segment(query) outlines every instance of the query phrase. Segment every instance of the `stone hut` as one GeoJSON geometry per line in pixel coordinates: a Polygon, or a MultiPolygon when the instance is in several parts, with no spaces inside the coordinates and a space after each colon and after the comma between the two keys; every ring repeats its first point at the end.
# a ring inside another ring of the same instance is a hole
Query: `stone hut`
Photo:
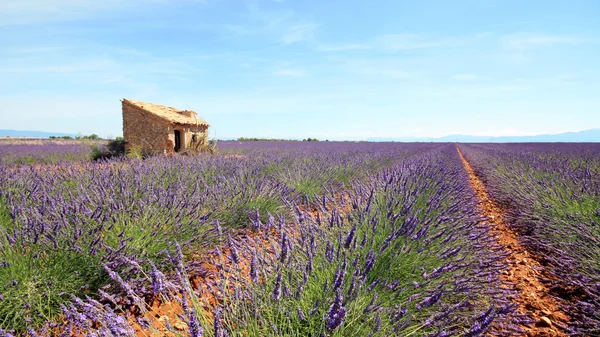
{"type": "Polygon", "coordinates": [[[168,154],[188,150],[198,150],[200,146],[205,145],[207,141],[209,124],[205,121],[198,118],[196,112],[189,110],[179,110],[172,107],[126,99],[122,99],[123,125],[123,136],[126,141],[125,148],[127,152],[132,148],[137,148],[144,152],[157,154],[162,153],[168,154]]]}

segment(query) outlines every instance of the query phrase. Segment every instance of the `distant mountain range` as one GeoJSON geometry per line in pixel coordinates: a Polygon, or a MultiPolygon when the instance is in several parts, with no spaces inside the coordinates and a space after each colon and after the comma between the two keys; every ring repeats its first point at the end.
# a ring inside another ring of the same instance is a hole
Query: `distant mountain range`
{"type": "Polygon", "coordinates": [[[503,143],[548,142],[600,142],[600,129],[592,129],[576,132],[568,132],[557,134],[548,134],[529,136],[503,136],[499,137],[479,136],[475,136],[458,134],[435,138],[415,137],[403,137],[381,138],[369,138],[368,141],[374,141],[381,142],[385,141],[404,142],[451,142],[474,143],[503,143]]]}
{"type": "Polygon", "coordinates": [[[6,137],[41,138],[48,138],[51,136],[55,136],[57,137],[68,136],[74,137],[78,134],[59,133],[53,132],[48,132],[28,130],[0,130],[0,137],[6,137]]]}
{"type": "MultiPolygon", "coordinates": [[[[591,129],[577,132],[568,132],[557,134],[547,134],[531,136],[504,136],[500,137],[476,136],[457,134],[434,138],[426,137],[378,137],[366,139],[369,141],[378,142],[394,141],[392,142],[451,142],[474,143],[486,143],[490,142],[499,143],[540,142],[600,142],[600,129],[591,129]]],[[[77,137],[77,134],[59,133],[28,130],[0,130],[0,137],[17,137],[40,138],[48,138],[52,136],[60,137],[65,136],[77,137]]]]}

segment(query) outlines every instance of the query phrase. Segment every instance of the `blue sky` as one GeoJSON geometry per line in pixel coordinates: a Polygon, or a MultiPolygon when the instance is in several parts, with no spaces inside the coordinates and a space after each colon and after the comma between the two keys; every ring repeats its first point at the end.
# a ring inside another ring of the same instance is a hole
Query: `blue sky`
{"type": "Polygon", "coordinates": [[[122,134],[120,99],[124,97],[198,111],[211,125],[212,138],[253,137],[344,139],[365,139],[371,137],[439,136],[457,133],[492,136],[555,133],[600,127],[600,1],[501,1],[487,0],[451,1],[259,0],[252,1],[206,0],[2,0],[0,10],[0,129],[20,129],[115,136],[122,134]]]}

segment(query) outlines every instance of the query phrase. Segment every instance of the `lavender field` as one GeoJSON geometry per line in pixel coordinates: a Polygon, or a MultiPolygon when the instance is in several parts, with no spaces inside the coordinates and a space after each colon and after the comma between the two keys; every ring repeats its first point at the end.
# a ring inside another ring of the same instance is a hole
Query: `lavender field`
{"type": "Polygon", "coordinates": [[[489,144],[321,142],[228,142],[219,142],[219,154],[91,161],[82,147],[0,144],[0,336],[526,336],[600,336],[600,145],[590,144],[489,144]],[[539,278],[568,320],[560,321],[547,314],[551,326],[541,326],[536,316],[525,311],[519,285],[506,282],[511,249],[497,236],[483,212],[457,148],[474,169],[523,246],[543,267],[539,278]]]}
{"type": "Polygon", "coordinates": [[[63,162],[67,162],[86,161],[90,159],[90,143],[81,141],[57,140],[17,140],[5,139],[0,141],[0,165],[6,166],[13,166],[39,164],[59,164],[63,162]]]}

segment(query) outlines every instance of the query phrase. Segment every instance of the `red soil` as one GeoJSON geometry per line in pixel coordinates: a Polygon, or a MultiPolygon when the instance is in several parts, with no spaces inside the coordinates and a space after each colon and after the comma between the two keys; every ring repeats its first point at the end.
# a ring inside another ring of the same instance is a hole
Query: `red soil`
{"type": "Polygon", "coordinates": [[[528,251],[520,244],[518,235],[510,229],[505,219],[503,210],[490,198],[482,181],[476,176],[472,167],[463,156],[461,152],[457,147],[458,153],[469,176],[470,183],[475,191],[477,197],[480,201],[479,208],[481,215],[489,219],[488,223],[492,228],[492,233],[509,254],[507,261],[509,269],[502,272],[501,278],[504,283],[515,288],[519,293],[519,297],[514,300],[518,305],[517,312],[529,315],[536,323],[532,326],[521,326],[527,333],[523,336],[534,337],[544,337],[567,336],[556,324],[566,325],[569,319],[567,315],[562,311],[556,299],[549,295],[548,289],[539,277],[550,278],[554,277],[544,272],[543,266],[536,260],[536,256],[528,251]]]}
{"type": "MultiPolygon", "coordinates": [[[[212,324],[214,310],[225,303],[228,296],[233,296],[233,287],[242,287],[250,281],[250,254],[246,251],[238,251],[239,262],[236,266],[229,257],[231,253],[225,244],[211,252],[194,254],[188,257],[188,261],[200,261],[203,270],[202,275],[195,274],[189,275],[191,287],[195,290],[200,289],[197,299],[201,306],[201,315],[212,324]],[[227,294],[222,294],[219,289],[208,284],[217,284],[223,276],[230,281],[228,285],[227,294]],[[235,268],[236,272],[232,272],[235,268]]],[[[129,321],[134,328],[137,337],[176,336],[177,334],[169,331],[166,327],[167,321],[174,329],[180,333],[188,330],[187,324],[181,320],[180,316],[183,316],[183,309],[177,300],[163,301],[156,299],[148,307],[145,315],[133,314],[129,316],[129,321]],[[149,332],[141,327],[137,321],[140,316],[146,318],[158,331],[149,332]]],[[[278,253],[271,244],[272,240],[280,240],[279,234],[273,230],[268,234],[269,240],[266,232],[255,232],[245,228],[235,235],[236,241],[244,241],[254,248],[258,255],[276,258],[278,253]]],[[[347,193],[339,193],[335,201],[327,205],[329,209],[337,206],[340,215],[345,215],[352,211],[350,198],[347,193]]],[[[319,215],[323,220],[323,224],[327,223],[326,219],[320,210],[316,208],[309,210],[301,205],[301,211],[315,218],[319,215]]],[[[291,239],[299,237],[299,231],[294,228],[296,224],[288,224],[288,235],[291,239]]]]}
{"type": "MultiPolygon", "coordinates": [[[[213,313],[216,308],[224,304],[225,299],[229,296],[233,296],[233,287],[242,287],[250,281],[250,256],[244,252],[238,251],[239,262],[236,266],[229,258],[230,252],[225,244],[211,253],[193,254],[186,259],[190,261],[200,261],[201,273],[189,275],[190,284],[193,290],[198,290],[199,295],[196,299],[200,305],[200,315],[212,325],[213,313]],[[226,277],[230,282],[225,290],[228,294],[223,294],[218,288],[212,285],[218,284],[222,277],[226,277]]],[[[148,320],[158,331],[151,333],[141,327],[136,320],[136,314],[128,317],[138,337],[155,336],[177,336],[173,332],[169,332],[166,326],[166,321],[177,331],[181,332],[189,330],[187,324],[179,317],[183,315],[183,309],[177,300],[163,301],[157,299],[150,305],[146,314],[142,316],[148,320]]],[[[248,242],[252,242],[258,254],[274,256],[278,253],[272,249],[270,241],[266,238],[265,233],[255,232],[244,230],[236,235],[236,239],[248,242]]],[[[275,235],[274,230],[270,235],[275,235]]],[[[189,298],[188,302],[192,305],[189,298]]]]}

